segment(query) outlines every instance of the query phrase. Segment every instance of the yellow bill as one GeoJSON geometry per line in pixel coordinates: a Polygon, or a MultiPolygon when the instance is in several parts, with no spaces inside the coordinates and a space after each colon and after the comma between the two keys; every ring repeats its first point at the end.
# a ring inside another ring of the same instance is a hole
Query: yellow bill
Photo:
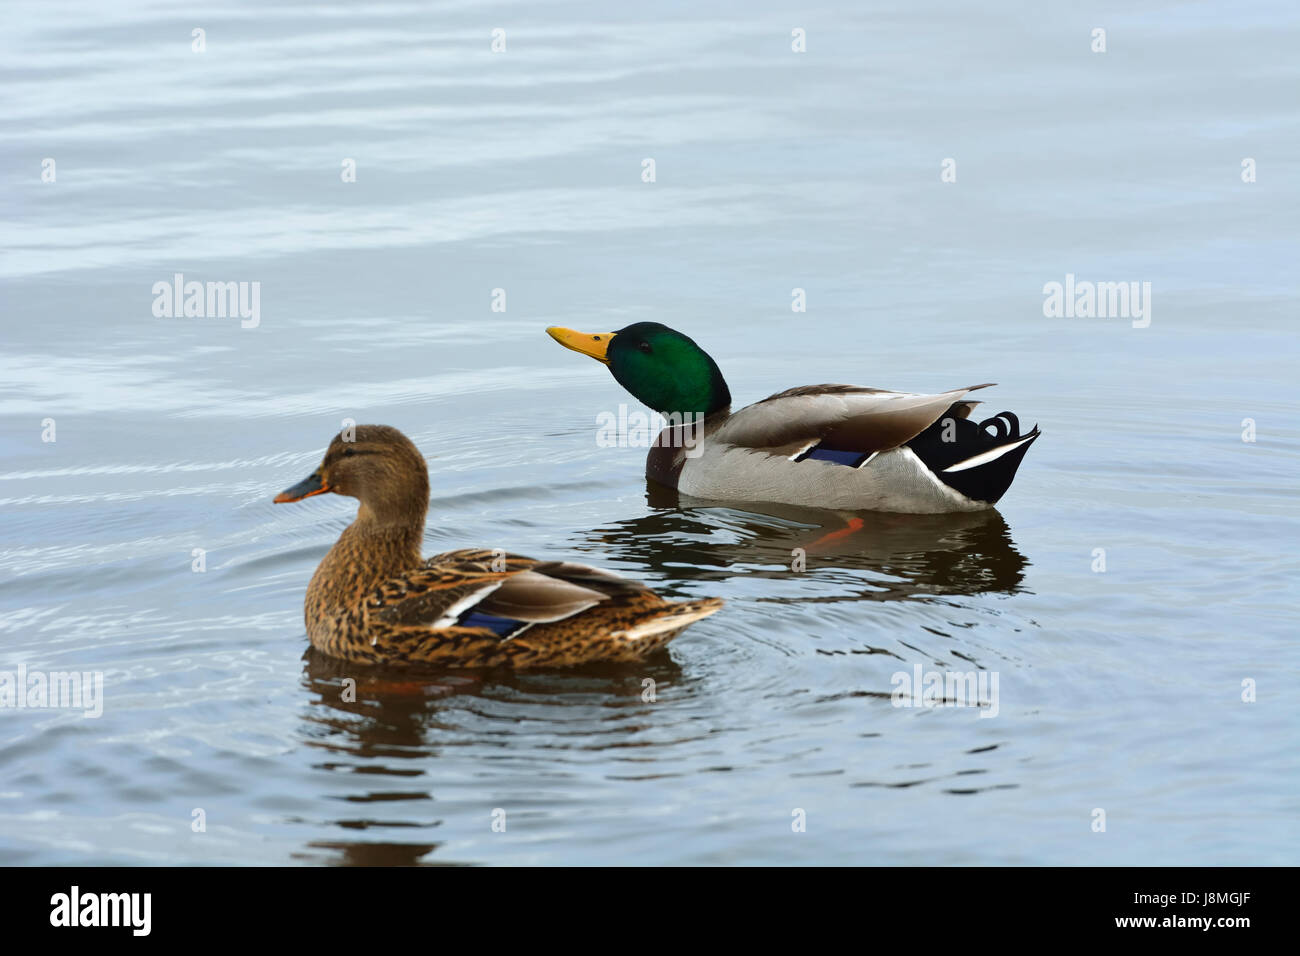
{"type": "Polygon", "coordinates": [[[546,332],[562,346],[593,358],[608,365],[606,354],[609,344],[615,336],[614,333],[584,333],[561,327],[547,327],[546,332]]]}

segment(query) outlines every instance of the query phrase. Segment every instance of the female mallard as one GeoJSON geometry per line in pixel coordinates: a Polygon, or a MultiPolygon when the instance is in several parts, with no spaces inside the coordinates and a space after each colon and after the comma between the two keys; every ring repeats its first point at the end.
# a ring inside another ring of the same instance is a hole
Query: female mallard
{"type": "Polygon", "coordinates": [[[487,549],[458,550],[422,560],[420,551],[430,490],[425,462],[415,446],[394,427],[357,425],[350,441],[341,434],[333,439],[320,466],[310,476],[277,496],[275,502],[291,502],[327,492],[358,498],[358,515],[319,565],[306,591],[305,624],[312,644],[324,654],[365,664],[448,667],[564,667],[595,661],[634,661],[664,645],[686,626],[717,611],[723,602],[715,598],[673,603],[665,601],[643,585],[603,570],[561,561],[540,561],[487,549]]]}
{"type": "Polygon", "coordinates": [[[827,384],[792,388],[732,413],[730,392],[714,360],[686,335],[658,323],[640,322],[613,333],[588,334],[554,326],[546,330],[559,344],[605,363],[619,383],[634,396],[669,420],[647,456],[647,477],[694,497],[775,502],[833,509],[929,513],[973,511],[991,508],[1009,488],[1022,458],[1039,433],[1038,427],[1021,435],[1017,416],[1006,411],[976,424],[968,418],[977,401],[965,400],[966,393],[989,385],[978,385],[936,394],[903,393],[858,386],[827,384]]]}

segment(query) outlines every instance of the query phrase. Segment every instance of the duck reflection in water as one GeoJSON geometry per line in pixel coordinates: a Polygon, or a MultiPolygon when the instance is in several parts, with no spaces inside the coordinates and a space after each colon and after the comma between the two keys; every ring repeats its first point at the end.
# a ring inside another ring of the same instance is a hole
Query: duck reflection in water
{"type": "Polygon", "coordinates": [[[297,855],[306,862],[346,866],[457,865],[464,862],[439,856],[440,843],[427,840],[429,831],[444,824],[438,804],[440,782],[431,768],[448,741],[460,744],[458,723],[464,719],[461,698],[478,696],[490,708],[493,700],[515,703],[525,699],[544,704],[549,700],[563,705],[550,709],[561,724],[578,712],[597,725],[609,725],[608,746],[619,747],[628,735],[657,720],[656,705],[644,699],[646,679],[661,687],[680,684],[682,672],[664,648],[637,664],[597,663],[569,670],[459,672],[397,673],[332,658],[309,646],[304,655],[303,685],[311,694],[304,712],[303,740],[322,754],[316,769],[337,774],[346,816],[331,822],[342,831],[339,839],[311,841],[297,855]],[[405,843],[390,837],[417,830],[423,839],[405,843]],[[389,840],[376,841],[377,834],[389,835],[389,840]]]}
{"type": "Polygon", "coordinates": [[[995,510],[950,514],[928,515],[829,511],[774,504],[747,503],[742,507],[690,498],[656,483],[647,482],[647,502],[653,511],[598,528],[568,543],[568,547],[614,557],[662,576],[661,590],[671,594],[673,581],[720,581],[739,575],[787,579],[795,567],[810,573],[827,570],[862,572],[861,585],[840,597],[779,598],[784,602],[855,599],[880,601],[919,600],[937,596],[1019,592],[1028,562],[1015,546],[1005,519],[995,510]]]}

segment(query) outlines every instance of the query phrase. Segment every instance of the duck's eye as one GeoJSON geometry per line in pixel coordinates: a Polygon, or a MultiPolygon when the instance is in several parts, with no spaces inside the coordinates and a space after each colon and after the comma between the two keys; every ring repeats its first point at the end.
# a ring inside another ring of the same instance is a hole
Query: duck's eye
{"type": "Polygon", "coordinates": [[[648,342],[643,341],[638,344],[638,348],[640,352],[648,354],[653,350],[648,342]]]}
{"type": "Polygon", "coordinates": [[[354,449],[349,447],[345,449],[342,453],[344,457],[351,457],[354,453],[354,449]]]}

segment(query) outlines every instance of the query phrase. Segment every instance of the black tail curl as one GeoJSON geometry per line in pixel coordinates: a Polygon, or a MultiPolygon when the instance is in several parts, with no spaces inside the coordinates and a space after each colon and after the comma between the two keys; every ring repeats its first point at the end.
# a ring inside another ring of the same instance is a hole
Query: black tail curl
{"type": "Polygon", "coordinates": [[[966,497],[991,504],[996,503],[1008,489],[1026,452],[1040,433],[1036,425],[1029,433],[1021,434],[1018,416],[1006,410],[977,423],[957,415],[958,406],[953,404],[943,416],[906,444],[940,481],[966,497]],[[1015,444],[1024,441],[1020,445],[977,465],[951,472],[947,470],[984,453],[1015,444]]]}

